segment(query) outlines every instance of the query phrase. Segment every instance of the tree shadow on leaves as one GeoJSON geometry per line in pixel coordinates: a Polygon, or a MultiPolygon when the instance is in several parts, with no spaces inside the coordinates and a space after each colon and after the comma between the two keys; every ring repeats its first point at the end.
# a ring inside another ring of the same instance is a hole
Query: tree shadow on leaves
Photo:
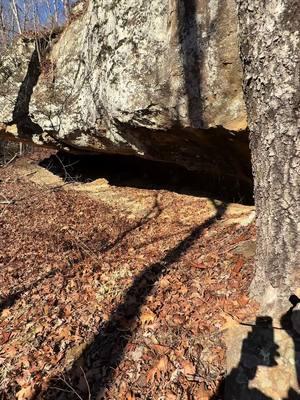
{"type": "MultiPolygon", "coordinates": [[[[105,242],[100,250],[101,254],[116,248],[129,234],[136,230],[140,228],[151,220],[158,217],[162,211],[160,206],[157,192],[153,197],[153,204],[143,217],[136,222],[128,228],[124,230],[111,242],[105,242]]],[[[60,268],[56,268],[51,270],[42,276],[34,280],[31,284],[27,285],[23,285],[18,288],[14,287],[14,292],[11,293],[3,297],[0,296],[0,314],[4,309],[8,309],[14,306],[15,303],[25,294],[30,292],[39,286],[39,284],[46,280],[46,279],[51,278],[57,273],[65,273],[66,267],[62,267],[60,268]]],[[[84,259],[86,251],[89,256],[90,254],[88,248],[79,243],[75,241],[75,246],[77,246],[83,256],[77,262],[84,259]]],[[[72,259],[72,267],[77,263],[72,259]]]]}
{"type": "Polygon", "coordinates": [[[216,209],[215,215],[207,220],[202,224],[193,229],[191,233],[175,247],[168,252],[163,259],[146,267],[134,280],[133,283],[124,296],[124,300],[111,314],[109,321],[100,326],[99,332],[92,342],[75,362],[70,370],[66,372],[64,380],[71,386],[66,387],[66,384],[59,379],[53,380],[49,385],[47,390],[37,395],[37,399],[71,399],[79,397],[100,400],[105,394],[106,389],[110,386],[114,378],[114,372],[124,357],[127,345],[130,341],[135,331],[136,323],[142,308],[151,292],[156,282],[162,277],[169,272],[173,264],[180,260],[180,259],[201,235],[203,231],[211,226],[224,216],[227,206],[225,203],[218,204],[212,201],[216,209]],[[83,372],[86,380],[85,389],[82,389],[82,383],[78,388],[83,372]],[[68,387],[74,388],[78,394],[65,392],[68,387]]]}
{"type": "Polygon", "coordinates": [[[158,218],[162,211],[161,207],[160,206],[158,197],[158,193],[157,192],[154,196],[154,201],[152,206],[148,212],[139,220],[133,224],[133,225],[121,232],[113,242],[106,244],[101,248],[101,253],[104,253],[115,248],[120,243],[131,233],[136,230],[137,230],[147,223],[151,220],[158,218]]]}
{"type": "Polygon", "coordinates": [[[56,273],[61,271],[60,269],[56,268],[44,275],[38,279],[34,280],[30,285],[22,287],[22,288],[2,298],[0,298],[0,313],[5,309],[11,308],[24,294],[29,292],[35,288],[37,288],[40,283],[49,278],[53,277],[56,273]]]}

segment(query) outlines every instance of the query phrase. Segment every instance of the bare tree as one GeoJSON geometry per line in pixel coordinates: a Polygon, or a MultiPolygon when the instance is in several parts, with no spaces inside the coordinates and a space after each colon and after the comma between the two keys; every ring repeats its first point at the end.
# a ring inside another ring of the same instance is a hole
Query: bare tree
{"type": "Polygon", "coordinates": [[[24,13],[23,20],[23,31],[26,31],[29,25],[30,21],[30,13],[29,2],[27,0],[23,0],[23,9],[24,13]]]}
{"type": "Polygon", "coordinates": [[[70,15],[70,0],[63,0],[64,11],[64,15],[66,19],[68,19],[70,15]]]}
{"type": "Polygon", "coordinates": [[[21,23],[20,18],[18,5],[17,5],[15,0],[11,0],[11,4],[10,2],[11,7],[15,20],[17,27],[19,35],[20,34],[22,33],[21,23]]]}
{"type": "Polygon", "coordinates": [[[41,31],[52,30],[58,26],[64,24],[66,20],[70,15],[71,6],[74,0],[0,0],[0,48],[4,48],[12,41],[14,37],[28,31],[38,33],[41,31]]]}
{"type": "Polygon", "coordinates": [[[54,22],[57,26],[59,22],[59,11],[58,0],[54,0],[54,22]]]}
{"type": "Polygon", "coordinates": [[[7,38],[6,35],[6,27],[4,11],[3,0],[0,0],[0,31],[1,39],[0,46],[2,47],[6,47],[7,38]]]}
{"type": "MultiPolygon", "coordinates": [[[[0,0],[0,53],[5,50],[7,46],[11,43],[16,36],[28,33],[35,38],[36,48],[40,63],[42,58],[42,53],[41,44],[44,42],[40,40],[41,32],[44,36],[46,31],[50,41],[54,29],[65,21],[70,12],[70,0],[0,0]]],[[[23,145],[19,143],[18,154],[22,155],[26,149],[23,145]]],[[[9,145],[0,141],[0,146],[4,152],[9,145]]],[[[15,156],[17,153],[16,147],[14,148],[15,156]]],[[[1,54],[0,56],[0,64],[1,62],[1,54]]]]}

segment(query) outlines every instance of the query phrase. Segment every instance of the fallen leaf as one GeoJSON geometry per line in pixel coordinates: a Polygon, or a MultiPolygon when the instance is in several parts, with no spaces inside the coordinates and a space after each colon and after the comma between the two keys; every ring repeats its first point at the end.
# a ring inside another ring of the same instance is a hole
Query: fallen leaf
{"type": "Polygon", "coordinates": [[[11,313],[10,309],[4,309],[2,312],[1,317],[6,318],[11,315],[11,313]]]}
{"type": "Polygon", "coordinates": [[[70,328],[69,326],[64,326],[60,328],[58,333],[57,338],[60,340],[65,339],[69,339],[71,337],[71,333],[70,328]]]}
{"type": "Polygon", "coordinates": [[[126,400],[136,400],[136,397],[132,391],[131,391],[129,392],[128,392],[126,396],[126,400]]]}
{"type": "Polygon", "coordinates": [[[246,303],[247,305],[249,301],[249,297],[246,295],[242,295],[238,300],[239,303],[242,307],[246,305],[246,303]]]}
{"type": "Polygon", "coordinates": [[[211,394],[212,394],[208,389],[207,391],[205,384],[203,383],[201,383],[199,388],[198,388],[194,394],[194,399],[197,400],[209,400],[211,398],[211,394]]]}
{"type": "Polygon", "coordinates": [[[244,261],[242,257],[240,257],[233,268],[232,271],[233,274],[238,274],[242,268],[244,264],[244,261]]]}
{"type": "Polygon", "coordinates": [[[5,352],[6,356],[14,357],[17,353],[17,349],[13,346],[8,346],[10,347],[6,347],[5,352]]]}
{"type": "Polygon", "coordinates": [[[34,389],[32,385],[26,387],[24,387],[16,393],[16,399],[19,400],[28,400],[32,398],[34,394],[34,389]]]}
{"type": "Polygon", "coordinates": [[[184,295],[185,294],[189,291],[188,290],[187,286],[183,285],[182,285],[179,290],[178,293],[180,293],[184,295]]]}
{"type": "Polygon", "coordinates": [[[195,262],[191,264],[192,267],[198,269],[204,269],[208,268],[208,265],[207,265],[202,262],[195,262]]]}
{"type": "Polygon", "coordinates": [[[166,354],[170,349],[169,347],[158,344],[151,344],[151,348],[157,353],[161,355],[166,354]]]}
{"type": "Polygon", "coordinates": [[[43,308],[44,314],[44,315],[48,315],[49,311],[49,305],[46,304],[43,308]]]}
{"type": "Polygon", "coordinates": [[[139,318],[142,325],[143,326],[149,323],[153,323],[156,316],[150,309],[147,309],[141,313],[140,318],[139,318]]]}
{"type": "Polygon", "coordinates": [[[149,382],[153,383],[155,379],[160,380],[161,375],[167,371],[168,365],[168,358],[166,355],[159,360],[155,364],[152,368],[148,371],[146,380],[147,380],[148,384],[149,382]]]}
{"type": "Polygon", "coordinates": [[[184,324],[185,320],[185,315],[181,315],[177,314],[175,315],[167,315],[166,320],[170,326],[179,326],[184,324]]]}
{"type": "Polygon", "coordinates": [[[127,393],[127,383],[124,381],[123,381],[120,383],[118,396],[120,399],[124,399],[127,397],[125,397],[127,393]]]}
{"type": "Polygon", "coordinates": [[[40,324],[39,324],[35,326],[34,330],[35,334],[37,334],[43,332],[44,328],[44,326],[40,324]]]}
{"type": "Polygon", "coordinates": [[[170,281],[165,277],[161,279],[159,283],[159,284],[161,288],[165,288],[170,286],[170,281]]]}
{"type": "Polygon", "coordinates": [[[194,375],[196,373],[196,369],[192,362],[191,362],[187,360],[183,360],[181,363],[185,375],[194,375]]]}
{"type": "Polygon", "coordinates": [[[168,400],[176,400],[177,398],[177,397],[173,392],[168,390],[165,395],[165,399],[168,400]]]}
{"type": "Polygon", "coordinates": [[[11,332],[4,332],[2,335],[1,341],[0,339],[1,344],[4,344],[8,342],[10,338],[11,334],[11,332]]]}
{"type": "Polygon", "coordinates": [[[25,354],[19,358],[19,362],[21,363],[24,368],[29,368],[30,366],[30,362],[28,357],[29,356],[25,354]]]}

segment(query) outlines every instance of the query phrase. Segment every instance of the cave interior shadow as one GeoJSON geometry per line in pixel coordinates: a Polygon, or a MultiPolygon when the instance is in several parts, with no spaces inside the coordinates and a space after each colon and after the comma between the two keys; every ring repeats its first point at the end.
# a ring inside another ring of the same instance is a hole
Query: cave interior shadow
{"type": "Polygon", "coordinates": [[[87,382],[85,393],[79,393],[80,396],[88,396],[91,400],[96,399],[100,399],[104,396],[106,388],[110,386],[113,381],[115,370],[123,359],[127,345],[134,334],[137,321],[142,307],[151,293],[156,282],[162,277],[169,272],[173,264],[180,260],[193,243],[200,237],[204,230],[210,227],[223,216],[227,208],[226,203],[218,203],[212,200],[216,210],[215,215],[208,219],[202,224],[194,228],[186,238],[182,240],[179,244],[167,252],[164,258],[159,261],[148,266],[135,278],[132,284],[125,294],[124,299],[111,314],[110,319],[105,323],[99,327],[98,333],[92,342],[83,352],[68,371],[64,375],[64,383],[59,377],[50,382],[47,390],[37,394],[36,399],[70,399],[74,398],[74,392],[70,394],[66,392],[66,381],[72,387],[79,391],[78,387],[78,383],[84,371],[87,382]],[[93,379],[93,372],[97,371],[97,379],[93,379]]]}
{"type": "Polygon", "coordinates": [[[140,189],[157,190],[168,190],[177,193],[194,196],[214,198],[226,202],[231,202],[249,205],[253,205],[253,188],[252,181],[248,184],[237,179],[218,176],[211,174],[202,173],[195,171],[190,171],[183,167],[172,163],[149,160],[134,156],[100,154],[96,155],[74,154],[66,153],[61,151],[40,161],[39,165],[44,168],[59,176],[67,183],[87,183],[99,179],[106,179],[110,185],[118,187],[128,187],[140,189]]]}

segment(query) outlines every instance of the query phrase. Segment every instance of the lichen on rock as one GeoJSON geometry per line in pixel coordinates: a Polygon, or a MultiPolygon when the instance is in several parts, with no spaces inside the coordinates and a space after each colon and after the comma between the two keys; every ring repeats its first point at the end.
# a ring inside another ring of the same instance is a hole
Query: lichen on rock
{"type": "Polygon", "coordinates": [[[237,37],[237,21],[235,0],[206,0],[178,1],[159,0],[147,1],[127,0],[123,2],[104,0],[89,1],[87,10],[67,26],[62,33],[48,44],[41,58],[37,59],[37,46],[33,40],[19,38],[0,61],[0,116],[2,136],[76,151],[101,152],[137,155],[142,157],[178,163],[190,169],[221,175],[248,182],[251,176],[247,132],[247,120],[242,91],[242,82],[237,37]],[[10,124],[18,126],[18,133],[11,134],[10,124]]]}

